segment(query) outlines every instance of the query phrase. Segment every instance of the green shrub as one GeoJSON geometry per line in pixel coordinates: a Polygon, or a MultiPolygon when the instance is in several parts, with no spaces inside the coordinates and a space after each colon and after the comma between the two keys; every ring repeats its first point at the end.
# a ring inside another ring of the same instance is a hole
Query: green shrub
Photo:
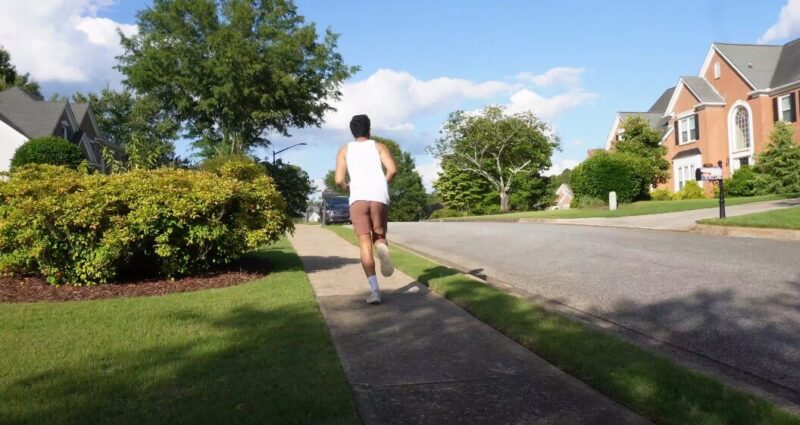
{"type": "Polygon", "coordinates": [[[113,281],[132,271],[175,277],[201,272],[230,263],[249,250],[276,240],[292,227],[284,202],[267,175],[254,176],[242,165],[221,167],[220,176],[207,172],[184,170],[142,170],[113,175],[87,175],[61,167],[35,165],[21,168],[13,173],[8,181],[0,182],[0,272],[44,276],[50,283],[95,284],[113,281]]]}
{"type": "Polygon", "coordinates": [[[743,166],[733,174],[732,178],[725,180],[724,184],[726,195],[735,196],[753,196],[757,194],[757,181],[756,174],[750,166],[743,166]]]}
{"type": "Polygon", "coordinates": [[[430,219],[439,219],[457,217],[462,217],[466,215],[462,212],[448,208],[442,208],[437,210],[436,210],[431,214],[430,219]]]}
{"type": "Polygon", "coordinates": [[[620,153],[600,152],[586,160],[574,169],[570,177],[570,186],[577,197],[607,199],[610,192],[615,190],[619,202],[624,203],[646,198],[648,194],[651,174],[651,168],[648,161],[639,157],[629,154],[620,153]]]}
{"type": "Polygon", "coordinates": [[[697,199],[701,199],[706,198],[702,188],[701,188],[696,181],[688,181],[681,190],[674,195],[674,199],[678,200],[697,199]]]}
{"type": "Polygon", "coordinates": [[[76,145],[62,138],[50,137],[43,137],[29,140],[20,146],[16,151],[11,161],[11,168],[14,169],[29,164],[44,164],[64,166],[75,170],[85,159],[84,155],[76,145]]]}
{"type": "Polygon", "coordinates": [[[650,196],[652,200],[659,201],[666,201],[673,200],[674,196],[672,192],[665,188],[663,189],[658,189],[650,191],[650,196]]]}
{"type": "Polygon", "coordinates": [[[604,199],[592,197],[587,197],[574,197],[572,201],[570,206],[571,208],[588,209],[593,209],[604,208],[608,206],[607,202],[604,199]]]}

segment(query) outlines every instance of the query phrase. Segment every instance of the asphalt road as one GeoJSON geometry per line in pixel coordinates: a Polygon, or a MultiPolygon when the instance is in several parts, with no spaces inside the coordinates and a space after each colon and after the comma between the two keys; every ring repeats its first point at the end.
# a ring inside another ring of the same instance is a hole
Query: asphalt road
{"type": "Polygon", "coordinates": [[[800,392],[800,243],[692,234],[692,233],[566,225],[452,222],[448,223],[392,223],[389,227],[389,239],[428,254],[483,273],[545,297],[605,318],[800,392]]]}

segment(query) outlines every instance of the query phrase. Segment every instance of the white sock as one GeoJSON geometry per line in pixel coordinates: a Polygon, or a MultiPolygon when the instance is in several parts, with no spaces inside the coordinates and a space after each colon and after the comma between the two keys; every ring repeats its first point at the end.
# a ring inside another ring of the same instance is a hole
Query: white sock
{"type": "Polygon", "coordinates": [[[377,275],[373,275],[368,277],[368,281],[372,292],[378,292],[381,290],[380,289],[378,285],[377,275]]]}

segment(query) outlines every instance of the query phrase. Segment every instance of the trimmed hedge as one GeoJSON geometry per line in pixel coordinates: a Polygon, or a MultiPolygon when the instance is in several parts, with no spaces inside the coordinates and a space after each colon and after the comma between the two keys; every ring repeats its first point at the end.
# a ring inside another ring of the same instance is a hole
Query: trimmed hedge
{"type": "Polygon", "coordinates": [[[64,139],[55,137],[33,138],[16,149],[11,161],[11,169],[30,164],[44,164],[64,166],[75,170],[85,159],[84,155],[76,145],[64,139]]]}
{"type": "Polygon", "coordinates": [[[610,192],[615,190],[619,203],[625,203],[647,198],[649,187],[651,170],[648,161],[639,157],[628,154],[620,153],[600,152],[584,161],[573,170],[570,176],[570,186],[577,198],[596,198],[607,200],[610,192]]]}
{"type": "Polygon", "coordinates": [[[703,190],[696,181],[690,180],[685,183],[684,187],[673,195],[674,200],[701,199],[706,198],[703,190]]]}
{"type": "Polygon", "coordinates": [[[84,174],[61,167],[42,165],[26,166],[13,172],[8,181],[0,182],[0,272],[9,274],[41,275],[52,284],[98,284],[114,281],[130,273],[175,277],[202,272],[233,262],[247,251],[276,240],[292,227],[284,202],[271,180],[259,166],[237,163],[222,166],[218,175],[206,172],[185,170],[143,170],[114,175],[84,174]]]}

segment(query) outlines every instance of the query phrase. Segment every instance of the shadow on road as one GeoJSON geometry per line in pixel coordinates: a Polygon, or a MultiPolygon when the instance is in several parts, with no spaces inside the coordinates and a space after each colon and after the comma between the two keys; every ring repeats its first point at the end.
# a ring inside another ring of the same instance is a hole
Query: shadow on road
{"type": "Polygon", "coordinates": [[[800,404],[800,276],[796,280],[784,282],[783,289],[768,297],[747,297],[731,289],[715,291],[699,291],[690,296],[679,297],[655,303],[643,304],[628,300],[617,303],[610,309],[592,308],[591,314],[609,319],[632,329],[734,368],[767,380],[786,388],[789,392],[782,395],[800,404]]]}

